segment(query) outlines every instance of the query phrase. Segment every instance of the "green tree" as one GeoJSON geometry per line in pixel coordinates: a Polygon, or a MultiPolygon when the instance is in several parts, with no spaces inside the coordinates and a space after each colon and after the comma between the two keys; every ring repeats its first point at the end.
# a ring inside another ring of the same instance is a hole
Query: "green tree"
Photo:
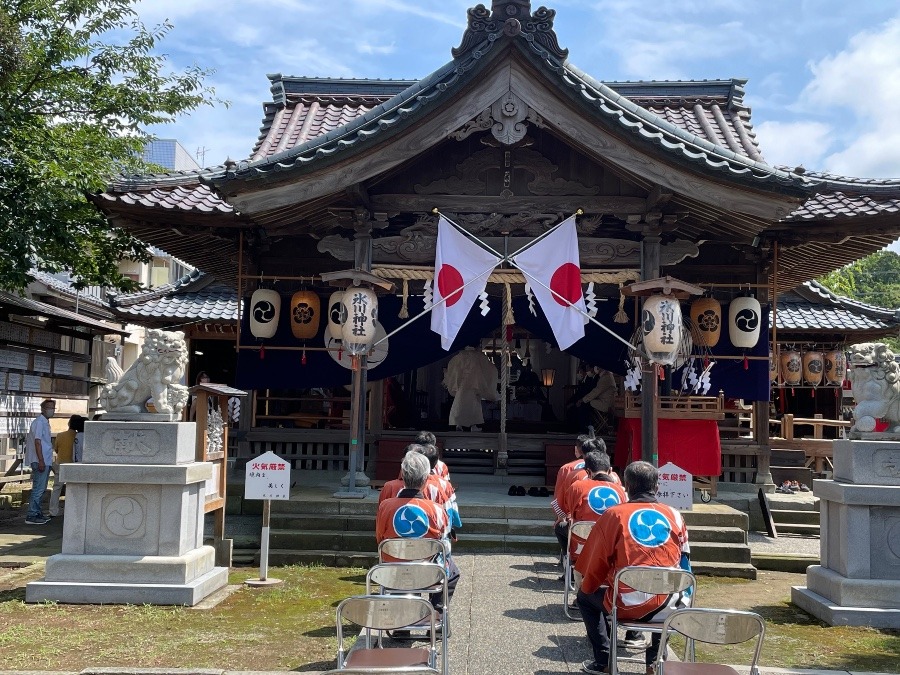
{"type": "Polygon", "coordinates": [[[824,276],[818,280],[835,293],[877,306],[892,309],[900,308],[900,255],[891,251],[880,251],[824,276]]]}
{"type": "Polygon", "coordinates": [[[114,174],[146,171],[140,153],[150,137],[146,130],[151,125],[172,122],[177,116],[214,102],[214,91],[203,83],[210,72],[194,66],[179,72],[172,71],[156,47],[172,28],[168,22],[152,28],[143,26],[132,6],[136,0],[4,0],[0,9],[0,288],[19,290],[31,280],[27,272],[33,267],[50,272],[69,270],[81,285],[105,285],[131,291],[136,285],[118,272],[116,263],[122,259],[147,259],[146,246],[121,229],[112,227],[88,200],[86,195],[104,190],[114,174]]]}

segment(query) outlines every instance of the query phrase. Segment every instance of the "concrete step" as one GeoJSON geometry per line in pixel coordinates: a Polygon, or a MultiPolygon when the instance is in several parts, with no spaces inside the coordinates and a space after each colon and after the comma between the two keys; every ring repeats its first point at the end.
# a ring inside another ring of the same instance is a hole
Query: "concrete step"
{"type": "Polygon", "coordinates": [[[792,523],[776,523],[776,532],[783,534],[801,534],[815,536],[820,534],[820,527],[818,524],[792,523]]]}
{"type": "Polygon", "coordinates": [[[746,531],[740,528],[734,527],[700,526],[689,526],[688,531],[691,544],[697,542],[746,544],[747,537],[746,531]]]}
{"type": "Polygon", "coordinates": [[[757,578],[757,569],[753,564],[747,563],[737,563],[719,562],[715,563],[699,562],[695,562],[692,560],[691,564],[694,574],[700,576],[712,576],[738,578],[754,580],[757,578]]]}
{"type": "Polygon", "coordinates": [[[785,523],[809,524],[818,526],[820,522],[820,514],[818,510],[814,511],[808,510],[792,510],[772,509],[771,512],[773,519],[776,524],[785,523]]]}
{"type": "Polygon", "coordinates": [[[356,531],[300,530],[270,530],[270,548],[300,550],[310,549],[340,551],[377,551],[374,528],[364,532],[356,531]]]}
{"type": "Polygon", "coordinates": [[[751,549],[745,544],[695,542],[691,541],[691,560],[705,563],[738,563],[751,564],[751,549]]]}
{"type": "Polygon", "coordinates": [[[774,553],[754,553],[752,557],[753,565],[758,569],[763,570],[805,574],[809,565],[817,565],[821,563],[818,555],[814,556],[794,554],[774,553]]]}
{"type": "Polygon", "coordinates": [[[717,510],[714,506],[701,510],[695,510],[682,512],[682,516],[690,532],[696,526],[708,526],[731,527],[740,528],[746,530],[749,526],[749,518],[746,513],[729,508],[725,508],[719,507],[717,510]]]}
{"type": "MultiPolygon", "coordinates": [[[[299,564],[315,564],[332,567],[369,568],[378,562],[377,553],[360,551],[306,550],[269,549],[269,566],[279,566],[299,564]]],[[[253,564],[259,564],[258,551],[253,564]]]]}

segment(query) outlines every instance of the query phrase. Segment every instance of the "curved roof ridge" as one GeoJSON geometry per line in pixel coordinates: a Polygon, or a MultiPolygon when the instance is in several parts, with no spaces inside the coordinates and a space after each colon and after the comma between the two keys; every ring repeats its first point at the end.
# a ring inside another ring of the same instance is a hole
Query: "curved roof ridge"
{"type": "Polygon", "coordinates": [[[894,178],[870,178],[846,176],[825,171],[813,171],[807,170],[802,173],[818,181],[821,187],[830,192],[844,192],[871,195],[879,195],[893,197],[900,197],[900,177],[894,178]]]}
{"type": "Polygon", "coordinates": [[[200,288],[205,286],[212,282],[212,277],[197,268],[176,280],[153,289],[149,289],[121,295],[116,294],[110,296],[110,306],[115,307],[136,304],[161,297],[170,293],[185,289],[193,284],[193,282],[206,281],[200,288]]]}
{"type": "MultiPolygon", "coordinates": [[[[406,89],[371,109],[365,114],[355,118],[345,125],[334,129],[293,148],[252,161],[243,160],[235,170],[227,169],[200,177],[201,181],[215,184],[231,178],[263,173],[270,169],[286,169],[301,159],[304,154],[315,152],[315,156],[322,154],[331,154],[334,150],[328,151],[323,148],[332,142],[340,144],[344,138],[356,134],[366,138],[362,129],[376,121],[379,127],[384,126],[379,118],[412,102],[431,98],[432,94],[425,96],[421,95],[432,87],[441,92],[445,91],[460,75],[471,67],[471,63],[480,59],[485,51],[474,50],[471,54],[463,59],[451,61],[406,89]],[[294,160],[293,162],[283,163],[287,160],[294,160]]],[[[401,117],[411,114],[400,112],[401,117]]],[[[486,41],[491,47],[494,41],[486,41]]],[[[377,133],[378,129],[373,129],[371,133],[377,133]]]]}
{"type": "Polygon", "coordinates": [[[849,297],[837,294],[816,280],[805,281],[800,285],[809,289],[810,293],[813,293],[822,298],[827,299],[837,305],[847,306],[848,305],[863,311],[874,314],[879,314],[893,318],[899,318],[900,310],[882,307],[863,302],[849,297]]]}
{"type": "MultiPolygon", "coordinates": [[[[608,103],[637,118],[642,122],[657,128],[662,133],[666,133],[684,143],[692,145],[700,151],[722,159],[728,162],[733,162],[749,170],[770,176],[780,183],[810,189],[812,181],[792,171],[770,165],[758,160],[754,160],[685,130],[675,125],[649,110],[643,108],[605,84],[592,77],[570,62],[558,66],[576,79],[573,85],[593,89],[608,103]]],[[[604,111],[602,105],[594,105],[608,115],[615,114],[616,110],[604,111]]],[[[663,144],[665,139],[658,139],[663,144]]]]}
{"type": "Polygon", "coordinates": [[[126,191],[140,189],[150,189],[176,186],[180,185],[201,184],[201,177],[206,174],[211,174],[226,169],[223,165],[195,170],[174,171],[158,173],[138,174],[122,174],[111,181],[109,189],[116,191],[126,191]]]}

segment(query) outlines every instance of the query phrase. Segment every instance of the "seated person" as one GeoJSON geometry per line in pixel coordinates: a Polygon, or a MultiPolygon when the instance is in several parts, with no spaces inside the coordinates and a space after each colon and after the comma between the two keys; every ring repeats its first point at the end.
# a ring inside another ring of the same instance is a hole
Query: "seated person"
{"type": "MultiPolygon", "coordinates": [[[[584,458],[587,475],[584,479],[575,481],[569,486],[565,500],[566,506],[571,509],[569,516],[569,523],[584,521],[596,522],[605,511],[611,507],[628,501],[625,491],[611,476],[611,468],[609,456],[605,453],[593,451],[587,453],[584,458]]],[[[586,542],[573,534],[569,552],[570,559],[575,563],[586,542]]]]}
{"type": "MultiPolygon", "coordinates": [[[[435,434],[429,431],[419,431],[414,439],[414,443],[421,445],[432,445],[438,447],[435,434]]],[[[445,480],[450,481],[449,470],[446,464],[442,461],[441,456],[440,449],[438,449],[438,460],[433,470],[434,473],[445,480]]]]}
{"type": "MultiPolygon", "coordinates": [[[[577,599],[594,657],[582,664],[582,671],[593,674],[609,673],[610,645],[608,618],[612,610],[613,581],[618,571],[627,566],[654,566],[679,567],[689,551],[687,530],[679,511],[657,501],[658,471],[651,463],[636,461],[625,469],[624,480],[629,502],[609,508],[597,521],[576,564],[576,570],[583,578],[577,599]],[[641,528],[631,527],[637,521],[641,528]]],[[[682,593],[650,596],[625,590],[619,597],[618,614],[622,619],[661,622],[673,611],[689,605],[689,597],[682,593]]],[[[655,632],[645,655],[646,673],[652,675],[660,644],[660,635],[655,632]]]]}
{"type": "Polygon", "coordinates": [[[612,373],[596,366],[594,370],[596,379],[593,389],[576,401],[578,409],[580,427],[585,428],[593,422],[595,415],[599,414],[605,418],[609,418],[612,414],[613,407],[617,391],[615,379],[612,373]]]}
{"type": "Polygon", "coordinates": [[[560,543],[560,562],[566,551],[568,526],[567,517],[568,515],[559,502],[569,478],[573,473],[584,469],[583,451],[583,443],[591,438],[587,435],[579,435],[576,439],[574,450],[575,459],[561,466],[558,471],[554,489],[554,498],[551,502],[551,507],[556,515],[556,520],[554,528],[557,538],[560,543]]]}
{"type": "MultiPolygon", "coordinates": [[[[396,496],[382,500],[378,507],[376,518],[376,540],[379,545],[384,539],[399,538],[422,538],[446,540],[450,529],[450,522],[444,507],[425,497],[422,491],[430,473],[431,467],[426,457],[420,452],[413,450],[407,452],[401,464],[401,473],[405,487],[396,496]]],[[[459,570],[451,556],[447,556],[444,564],[447,571],[449,596],[452,597],[460,575],[459,570]]],[[[443,594],[439,592],[431,595],[431,602],[436,609],[442,611],[443,594]]]]}
{"type": "Polygon", "coordinates": [[[420,445],[419,450],[429,461],[431,472],[426,482],[425,491],[426,496],[444,505],[450,520],[451,530],[450,537],[452,541],[456,540],[455,528],[461,528],[462,524],[456,500],[455,490],[450,482],[440,477],[437,473],[438,451],[434,444],[420,445]]]}

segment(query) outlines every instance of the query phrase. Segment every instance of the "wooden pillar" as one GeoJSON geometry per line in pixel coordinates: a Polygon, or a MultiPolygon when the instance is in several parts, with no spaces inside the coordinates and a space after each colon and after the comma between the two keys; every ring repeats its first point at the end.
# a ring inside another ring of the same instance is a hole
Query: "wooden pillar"
{"type": "MultiPolygon", "coordinates": [[[[753,439],[759,450],[757,457],[757,463],[756,484],[765,485],[773,484],[770,467],[771,463],[771,446],[769,441],[770,433],[770,418],[771,384],[769,384],[769,400],[753,402],[753,439]]],[[[774,301],[766,286],[757,286],[757,298],[763,305],[774,301]]],[[[765,270],[760,269],[757,274],[757,284],[765,284],[767,277],[765,270]]]]}
{"type": "MultiPolygon", "coordinates": [[[[641,388],[642,400],[642,415],[641,436],[642,440],[641,459],[658,466],[658,424],[657,420],[658,400],[658,386],[657,369],[655,364],[645,363],[643,367],[641,388]]],[[[658,278],[660,274],[660,243],[661,239],[658,232],[645,232],[641,248],[642,257],[641,280],[648,280],[658,278]]]]}
{"type": "MultiPolygon", "coordinates": [[[[351,390],[349,466],[347,492],[338,495],[356,496],[357,472],[365,471],[366,425],[367,361],[367,355],[359,355],[359,367],[352,371],[351,390]]],[[[355,213],[354,260],[354,267],[359,270],[371,272],[371,254],[372,248],[371,235],[373,227],[369,212],[364,209],[357,209],[355,213]]]]}

